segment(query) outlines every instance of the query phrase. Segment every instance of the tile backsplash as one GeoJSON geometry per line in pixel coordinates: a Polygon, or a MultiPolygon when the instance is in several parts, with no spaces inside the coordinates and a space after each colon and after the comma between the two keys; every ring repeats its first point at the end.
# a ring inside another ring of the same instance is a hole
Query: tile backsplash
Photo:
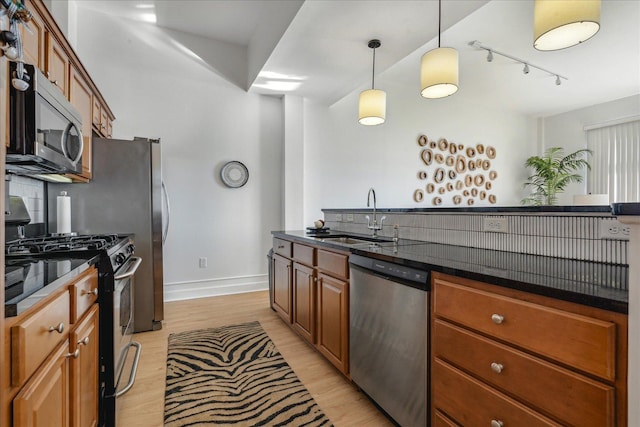
{"type": "MultiPolygon", "coordinates": [[[[385,215],[384,226],[379,235],[392,238],[394,223],[399,226],[399,237],[429,242],[476,248],[570,259],[584,261],[592,261],[616,264],[628,264],[627,254],[628,238],[622,231],[614,238],[606,237],[606,230],[617,224],[615,217],[607,213],[565,213],[561,214],[529,213],[480,213],[462,212],[458,213],[418,212],[377,212],[378,221],[385,215]],[[504,232],[486,231],[486,219],[498,221],[504,232]]],[[[365,234],[372,233],[367,227],[366,215],[372,216],[371,211],[341,210],[332,209],[324,212],[325,225],[333,230],[365,234]]]]}
{"type": "Polygon", "coordinates": [[[9,183],[9,194],[15,196],[21,196],[25,203],[27,209],[31,218],[31,223],[46,223],[45,198],[45,182],[24,176],[12,175],[11,174],[9,183]]]}

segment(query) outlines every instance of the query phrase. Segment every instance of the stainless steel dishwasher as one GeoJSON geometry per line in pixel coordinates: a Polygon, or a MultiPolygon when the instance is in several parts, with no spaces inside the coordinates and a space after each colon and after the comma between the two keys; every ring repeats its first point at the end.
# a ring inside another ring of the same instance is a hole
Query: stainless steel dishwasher
{"type": "Polygon", "coordinates": [[[428,350],[428,292],[429,272],[357,255],[350,255],[350,348],[350,372],[353,382],[402,427],[427,426],[428,400],[427,364],[428,350]]]}

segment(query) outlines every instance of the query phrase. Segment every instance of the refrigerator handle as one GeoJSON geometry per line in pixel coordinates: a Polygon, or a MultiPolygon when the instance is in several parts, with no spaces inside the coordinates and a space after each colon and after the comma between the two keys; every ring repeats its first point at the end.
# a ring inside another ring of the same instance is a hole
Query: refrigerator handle
{"type": "Polygon", "coordinates": [[[164,244],[166,240],[168,232],[170,219],[170,205],[169,198],[164,181],[162,179],[161,186],[164,195],[163,199],[166,206],[167,217],[166,218],[166,223],[163,230],[162,231],[162,242],[164,246],[164,244]]]}

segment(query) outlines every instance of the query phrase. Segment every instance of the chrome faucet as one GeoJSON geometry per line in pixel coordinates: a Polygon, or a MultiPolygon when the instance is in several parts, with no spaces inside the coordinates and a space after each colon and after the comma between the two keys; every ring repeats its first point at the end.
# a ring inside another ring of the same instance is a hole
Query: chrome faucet
{"type": "Polygon", "coordinates": [[[374,188],[370,188],[368,193],[367,200],[367,207],[370,207],[370,198],[373,193],[373,220],[372,224],[369,215],[364,216],[366,217],[368,223],[367,228],[373,230],[373,237],[377,237],[377,231],[383,229],[383,223],[387,216],[383,216],[380,220],[380,223],[378,224],[376,216],[376,196],[374,188]]]}

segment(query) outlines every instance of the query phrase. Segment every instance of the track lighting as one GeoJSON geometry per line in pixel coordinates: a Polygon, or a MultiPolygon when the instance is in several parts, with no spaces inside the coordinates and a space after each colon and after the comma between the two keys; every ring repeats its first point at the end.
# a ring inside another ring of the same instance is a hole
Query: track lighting
{"type": "Polygon", "coordinates": [[[568,78],[562,75],[543,68],[524,60],[502,52],[496,50],[490,47],[482,45],[480,41],[475,40],[468,43],[468,45],[478,49],[485,50],[488,52],[487,57],[487,62],[492,62],[494,53],[501,56],[508,58],[519,63],[523,65],[523,70],[522,70],[524,74],[529,74],[530,68],[534,68],[556,77],[556,85],[561,85],[561,79],[568,80],[568,78]]]}

